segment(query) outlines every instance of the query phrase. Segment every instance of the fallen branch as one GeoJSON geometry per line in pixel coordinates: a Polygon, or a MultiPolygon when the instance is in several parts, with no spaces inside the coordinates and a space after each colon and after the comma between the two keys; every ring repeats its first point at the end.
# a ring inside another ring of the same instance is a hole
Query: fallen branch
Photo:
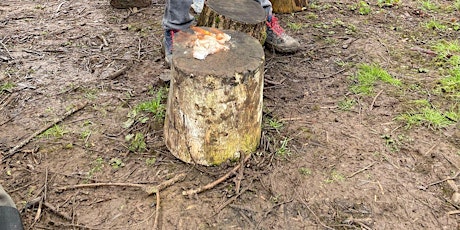
{"type": "Polygon", "coordinates": [[[113,73],[108,76],[107,75],[107,79],[113,80],[118,77],[122,75],[128,70],[132,67],[129,65],[128,65],[113,73]]]}
{"type": "Polygon", "coordinates": [[[213,215],[215,215],[221,212],[223,209],[234,201],[241,195],[249,189],[249,188],[245,187],[247,188],[242,189],[241,192],[240,192],[231,198],[227,200],[227,201],[217,208],[216,213],[213,215]]]}
{"type": "Polygon", "coordinates": [[[431,50],[426,49],[419,47],[412,47],[411,50],[414,51],[420,52],[423,53],[434,56],[438,55],[437,54],[437,53],[431,50]]]}
{"type": "Polygon", "coordinates": [[[158,222],[160,210],[160,195],[158,190],[156,193],[156,210],[155,217],[154,221],[153,230],[157,230],[158,228],[158,222]]]}
{"type": "Polygon", "coordinates": [[[223,176],[213,182],[210,183],[204,186],[202,186],[196,189],[192,189],[187,191],[183,191],[182,194],[185,195],[192,195],[200,193],[207,190],[211,189],[222,182],[228,179],[231,175],[235,174],[235,172],[247,162],[251,156],[251,154],[248,154],[241,163],[236,166],[230,171],[223,176]]]}
{"type": "Polygon", "coordinates": [[[91,188],[102,187],[113,186],[128,187],[132,187],[139,188],[145,192],[149,195],[151,195],[160,191],[186,178],[186,174],[184,173],[177,175],[170,179],[159,184],[155,186],[148,186],[143,184],[127,183],[99,183],[81,184],[66,186],[56,188],[57,190],[61,192],[67,190],[77,189],[82,188],[91,188]]]}
{"type": "Polygon", "coordinates": [[[454,180],[460,175],[460,171],[457,171],[452,177],[448,177],[444,179],[431,183],[424,187],[427,188],[434,185],[450,180],[454,180]]]}
{"type": "Polygon", "coordinates": [[[302,199],[300,199],[300,200],[312,214],[316,219],[320,225],[324,227],[325,229],[334,230],[334,228],[332,228],[324,224],[319,218],[313,211],[309,206],[307,202],[302,199]]]}
{"type": "Polygon", "coordinates": [[[374,165],[376,163],[374,162],[369,165],[355,172],[349,176],[347,177],[350,178],[351,178],[360,173],[368,169],[374,165]]]}
{"type": "Polygon", "coordinates": [[[460,210],[453,210],[455,211],[451,211],[447,212],[447,215],[451,215],[460,214],[460,210]]]}
{"type": "Polygon", "coordinates": [[[26,207],[26,208],[30,208],[33,207],[41,202],[43,207],[45,207],[54,213],[63,218],[66,220],[71,221],[72,219],[73,218],[69,215],[60,211],[53,205],[45,201],[46,202],[42,202],[42,197],[39,197],[29,202],[27,202],[26,207]]]}
{"type": "Polygon", "coordinates": [[[375,97],[374,97],[372,102],[369,108],[369,110],[372,110],[375,104],[376,100],[378,97],[383,91],[382,89],[381,91],[379,91],[375,97]]]}
{"type": "Polygon", "coordinates": [[[9,150],[7,155],[3,156],[2,161],[2,163],[5,163],[7,159],[11,157],[15,154],[17,150],[21,148],[27,144],[34,138],[44,132],[50,128],[66,119],[68,117],[84,108],[87,104],[87,102],[84,103],[76,106],[76,107],[69,111],[64,114],[64,116],[49,124],[43,127],[22,141],[11,149],[9,150]]]}

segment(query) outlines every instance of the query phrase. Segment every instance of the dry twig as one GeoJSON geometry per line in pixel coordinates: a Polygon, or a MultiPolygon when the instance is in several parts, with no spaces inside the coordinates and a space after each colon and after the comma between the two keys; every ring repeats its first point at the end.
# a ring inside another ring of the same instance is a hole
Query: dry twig
{"type": "Polygon", "coordinates": [[[372,110],[376,101],[376,100],[378,97],[383,91],[384,90],[380,90],[375,97],[374,97],[372,102],[369,108],[369,110],[372,110]]]}
{"type": "Polygon", "coordinates": [[[168,180],[163,182],[158,185],[154,186],[147,186],[143,184],[127,183],[100,183],[80,184],[60,187],[58,187],[57,190],[62,191],[81,188],[89,188],[102,187],[113,186],[130,187],[134,187],[139,188],[145,192],[149,195],[151,195],[160,191],[176,183],[185,179],[186,175],[185,173],[181,173],[168,180]]]}
{"type": "Polygon", "coordinates": [[[84,108],[87,104],[87,101],[82,104],[77,106],[71,110],[65,113],[64,116],[45,126],[40,129],[15,146],[11,149],[9,151],[7,155],[3,156],[2,161],[2,163],[5,163],[7,159],[11,157],[15,154],[17,150],[21,148],[27,144],[34,138],[44,132],[50,128],[66,119],[68,117],[84,108]]]}
{"type": "Polygon", "coordinates": [[[332,230],[334,230],[334,228],[332,228],[324,224],[319,218],[313,211],[309,206],[307,202],[305,200],[301,199],[300,200],[312,214],[316,219],[320,225],[327,229],[332,230]]]}
{"type": "Polygon", "coordinates": [[[155,217],[154,221],[153,230],[157,230],[158,228],[158,222],[160,210],[160,196],[159,192],[160,191],[156,192],[156,210],[155,217]]]}
{"type": "Polygon", "coordinates": [[[128,70],[132,67],[129,65],[127,66],[126,66],[115,72],[108,76],[107,75],[107,79],[113,80],[118,77],[122,75],[128,70]]]}
{"type": "Polygon", "coordinates": [[[427,188],[434,185],[450,180],[454,180],[455,179],[460,175],[460,171],[457,171],[453,176],[449,177],[446,178],[438,181],[434,182],[431,183],[424,187],[427,188]]]}
{"type": "Polygon", "coordinates": [[[213,182],[210,183],[204,186],[202,186],[196,189],[192,189],[187,191],[183,191],[182,194],[185,195],[192,195],[197,194],[202,192],[213,188],[214,187],[227,179],[237,171],[240,167],[244,167],[245,162],[247,162],[251,156],[251,154],[248,154],[241,163],[236,166],[230,171],[223,176],[213,182]]]}
{"type": "Polygon", "coordinates": [[[365,167],[355,172],[349,176],[347,177],[350,178],[351,178],[360,173],[368,169],[374,165],[376,163],[374,162],[365,167]]]}

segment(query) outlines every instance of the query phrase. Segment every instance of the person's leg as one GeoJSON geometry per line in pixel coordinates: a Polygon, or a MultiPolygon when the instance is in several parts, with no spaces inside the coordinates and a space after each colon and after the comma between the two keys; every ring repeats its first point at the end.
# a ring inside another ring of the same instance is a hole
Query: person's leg
{"type": "Polygon", "coordinates": [[[264,9],[267,15],[267,18],[271,17],[272,13],[272,5],[270,1],[268,0],[254,0],[257,2],[261,4],[261,5],[264,9]]]}
{"type": "Polygon", "coordinates": [[[21,230],[24,228],[23,227],[19,212],[16,208],[15,204],[11,198],[6,192],[0,184],[0,229],[11,230],[21,230]]]}
{"type": "Polygon", "coordinates": [[[267,23],[266,21],[267,29],[267,36],[265,44],[279,52],[293,52],[297,51],[300,47],[300,43],[295,39],[285,33],[284,29],[279,25],[278,18],[272,14],[272,3],[268,0],[254,0],[259,2],[264,9],[267,15],[267,23]]]}
{"type": "Polygon", "coordinates": [[[165,30],[164,37],[165,59],[167,63],[170,63],[172,56],[173,39],[176,32],[188,29],[192,25],[194,18],[189,12],[193,0],[166,0],[165,9],[162,22],[164,30],[165,30]]]}
{"type": "Polygon", "coordinates": [[[165,9],[162,22],[164,30],[181,30],[189,28],[193,22],[194,18],[189,12],[193,0],[166,0],[165,9]]]}

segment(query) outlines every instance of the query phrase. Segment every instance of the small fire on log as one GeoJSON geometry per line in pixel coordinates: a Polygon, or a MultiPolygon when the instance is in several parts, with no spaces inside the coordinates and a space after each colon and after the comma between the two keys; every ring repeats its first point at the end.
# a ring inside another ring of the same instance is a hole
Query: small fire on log
{"type": "Polygon", "coordinates": [[[231,36],[215,28],[209,28],[209,31],[205,29],[198,27],[193,27],[191,28],[195,33],[195,37],[194,35],[191,41],[191,45],[193,46],[193,57],[197,59],[204,60],[208,55],[216,53],[222,50],[228,50],[229,46],[224,44],[231,39],[231,36]]]}

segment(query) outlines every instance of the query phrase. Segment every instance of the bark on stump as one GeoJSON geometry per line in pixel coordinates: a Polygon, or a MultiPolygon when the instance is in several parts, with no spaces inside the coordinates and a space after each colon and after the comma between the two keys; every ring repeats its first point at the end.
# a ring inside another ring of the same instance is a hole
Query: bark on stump
{"type": "Polygon", "coordinates": [[[139,7],[139,8],[143,7],[147,7],[152,4],[150,3],[153,1],[149,0],[110,0],[110,5],[111,5],[116,8],[121,9],[126,9],[135,7],[139,7]]]}
{"type": "Polygon", "coordinates": [[[241,152],[248,154],[256,150],[259,144],[261,136],[264,65],[265,60],[263,48],[257,40],[243,32],[224,30],[231,37],[229,50],[220,52],[207,56],[205,60],[199,60],[192,57],[192,48],[181,42],[181,34],[177,34],[174,45],[174,53],[171,66],[171,79],[164,128],[164,136],[166,145],[173,155],[185,162],[206,165],[218,165],[228,160],[235,160],[239,158],[241,152]]]}
{"type": "Polygon", "coordinates": [[[244,32],[256,38],[262,45],[265,41],[266,37],[266,29],[265,22],[266,14],[264,10],[260,5],[260,4],[253,0],[207,0],[204,5],[203,9],[197,21],[197,26],[210,27],[214,27],[223,30],[232,30],[244,32]]]}
{"type": "Polygon", "coordinates": [[[308,5],[308,0],[271,0],[273,12],[278,13],[291,13],[305,10],[308,5]]]}

